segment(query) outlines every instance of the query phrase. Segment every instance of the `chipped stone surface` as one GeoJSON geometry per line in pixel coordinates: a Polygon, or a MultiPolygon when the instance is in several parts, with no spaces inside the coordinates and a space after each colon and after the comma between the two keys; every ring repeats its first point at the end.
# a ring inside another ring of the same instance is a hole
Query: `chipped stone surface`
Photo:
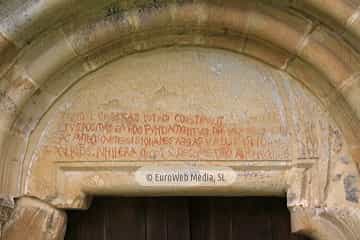
{"type": "Polygon", "coordinates": [[[0,239],[2,239],[2,230],[4,225],[9,219],[14,207],[14,204],[12,200],[4,198],[5,199],[0,199],[0,239]]]}
{"type": "Polygon", "coordinates": [[[357,186],[357,176],[349,175],[344,178],[344,184],[346,195],[346,200],[357,203],[359,202],[359,196],[358,196],[360,191],[357,186]]]}

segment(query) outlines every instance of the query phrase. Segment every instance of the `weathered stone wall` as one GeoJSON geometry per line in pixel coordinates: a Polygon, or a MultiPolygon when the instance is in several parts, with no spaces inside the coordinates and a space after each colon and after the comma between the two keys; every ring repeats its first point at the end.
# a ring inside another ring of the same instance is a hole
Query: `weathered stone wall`
{"type": "MultiPolygon", "coordinates": [[[[211,1],[96,1],[82,0],[26,1],[12,0],[0,2],[0,197],[7,200],[0,207],[0,223],[9,218],[17,220],[6,227],[5,235],[13,234],[16,227],[28,221],[26,216],[16,215],[24,201],[19,200],[15,211],[10,218],[11,210],[15,207],[13,199],[30,196],[60,208],[86,208],[92,195],[104,194],[159,195],[163,194],[260,195],[287,195],[292,217],[294,231],[301,231],[318,239],[357,239],[360,234],[359,201],[359,176],[356,164],[360,164],[360,73],[359,69],[360,5],[359,0],[251,1],[211,1]],[[206,184],[156,185],[149,184],[143,174],[153,174],[157,171],[179,171],[185,174],[184,168],[199,173],[225,174],[224,183],[217,185],[206,184]],[[233,52],[213,50],[219,48],[233,52]]],[[[42,235],[44,240],[58,237],[42,235]]],[[[35,220],[41,225],[45,218],[35,220]]]]}
{"type": "MultiPolygon", "coordinates": [[[[86,207],[86,194],[123,192],[125,187],[128,194],[140,193],[146,189],[137,183],[133,173],[140,166],[159,165],[228,166],[238,171],[238,178],[230,187],[243,195],[255,193],[252,182],[264,192],[276,192],[281,195],[286,193],[286,172],[298,164],[316,164],[318,169],[325,172],[318,176],[321,193],[316,191],[313,201],[320,205],[326,200],[329,191],[334,193],[341,199],[358,203],[358,193],[347,194],[344,187],[350,175],[344,175],[344,169],[355,169],[351,155],[340,131],[320,102],[290,76],[248,58],[224,51],[193,48],[170,48],[126,57],[108,65],[78,82],[59,98],[44,115],[30,138],[24,163],[28,170],[25,182],[25,194],[38,197],[61,207],[86,207]],[[261,166],[251,175],[245,174],[256,165],[261,166]],[[269,184],[261,188],[261,178],[269,184]],[[283,166],[282,172],[275,166],[283,166]],[[261,168],[269,168],[266,174],[261,168]],[[278,179],[274,183],[270,182],[272,178],[278,179]]],[[[209,194],[213,191],[180,187],[195,195],[200,191],[209,194]]],[[[357,189],[360,182],[354,171],[351,185],[357,189]]],[[[219,188],[225,194],[232,190],[219,188]]],[[[159,187],[156,191],[168,191],[159,187]]],[[[301,197],[292,192],[294,198],[301,197]]]]}

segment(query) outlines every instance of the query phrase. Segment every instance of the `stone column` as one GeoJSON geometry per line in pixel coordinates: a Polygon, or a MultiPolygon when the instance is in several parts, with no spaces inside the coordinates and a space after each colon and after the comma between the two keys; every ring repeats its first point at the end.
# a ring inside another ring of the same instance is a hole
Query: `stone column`
{"type": "Polygon", "coordinates": [[[2,239],[7,240],[60,240],[64,239],[66,227],[66,213],[51,206],[39,200],[31,198],[25,197],[20,199],[16,202],[16,206],[3,228],[3,234],[2,239]]]}

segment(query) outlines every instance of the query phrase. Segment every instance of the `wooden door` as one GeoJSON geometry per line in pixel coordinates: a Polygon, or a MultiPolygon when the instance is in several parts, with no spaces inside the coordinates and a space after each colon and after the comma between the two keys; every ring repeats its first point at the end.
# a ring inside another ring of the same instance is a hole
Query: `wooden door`
{"type": "Polygon", "coordinates": [[[280,198],[226,198],[218,197],[162,198],[106,198],[96,199],[88,211],[70,211],[66,240],[194,240],[304,240],[308,238],[290,234],[290,219],[285,200],[280,198]]]}

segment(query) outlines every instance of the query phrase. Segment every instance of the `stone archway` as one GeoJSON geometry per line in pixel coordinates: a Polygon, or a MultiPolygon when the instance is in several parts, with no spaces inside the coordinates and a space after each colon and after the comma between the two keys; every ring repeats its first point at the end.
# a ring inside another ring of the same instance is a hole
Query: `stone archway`
{"type": "MultiPolygon", "coordinates": [[[[4,234],[9,238],[27,231],[15,231],[26,228],[29,218],[37,226],[48,227],[48,232],[38,231],[37,239],[61,239],[66,218],[61,208],[87,208],[90,196],[103,194],[148,195],[287,195],[292,218],[293,231],[302,232],[317,239],[357,239],[360,231],[358,202],[359,180],[357,164],[359,160],[359,63],[356,40],[359,31],[356,25],[360,14],[344,1],[333,1],[344,9],[340,12],[332,12],[316,1],[275,3],[241,1],[235,5],[229,1],[211,2],[138,2],[125,4],[116,2],[106,5],[86,5],[93,10],[74,18],[72,14],[80,11],[76,7],[67,13],[66,1],[56,1],[50,5],[30,1],[19,8],[14,1],[5,8],[1,42],[3,57],[1,90],[1,169],[2,217],[6,223],[4,234]],[[159,173],[177,173],[224,174],[224,182],[174,184],[149,182],[146,176],[159,173]],[[54,10],[61,12],[57,21],[60,28],[55,29],[44,23],[54,10]],[[26,27],[39,25],[44,29],[41,34],[26,27]],[[14,198],[19,199],[14,210],[14,198]],[[332,22],[335,30],[327,28],[332,22]]],[[[81,1],[76,6],[83,7],[81,1]]]]}

